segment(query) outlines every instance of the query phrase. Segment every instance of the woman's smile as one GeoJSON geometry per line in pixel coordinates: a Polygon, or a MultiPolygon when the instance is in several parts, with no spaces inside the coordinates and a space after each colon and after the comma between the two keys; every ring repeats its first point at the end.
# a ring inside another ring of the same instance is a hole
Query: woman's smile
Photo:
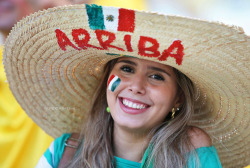
{"type": "Polygon", "coordinates": [[[139,114],[145,112],[150,106],[150,105],[143,103],[137,100],[135,100],[128,98],[118,98],[120,107],[125,113],[134,114],[139,114]]]}
{"type": "Polygon", "coordinates": [[[135,100],[130,100],[126,98],[123,98],[122,101],[123,105],[124,105],[131,108],[136,109],[145,109],[147,106],[148,105],[137,102],[133,101],[135,100]]]}

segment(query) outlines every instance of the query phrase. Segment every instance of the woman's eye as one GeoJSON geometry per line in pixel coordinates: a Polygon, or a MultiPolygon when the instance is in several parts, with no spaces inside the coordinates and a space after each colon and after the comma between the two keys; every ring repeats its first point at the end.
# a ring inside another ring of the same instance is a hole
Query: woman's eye
{"type": "Polygon", "coordinates": [[[125,72],[133,73],[135,71],[133,69],[127,66],[122,66],[120,69],[125,72]]]}
{"type": "Polygon", "coordinates": [[[161,75],[156,74],[149,76],[154,79],[164,81],[164,79],[161,75]]]}

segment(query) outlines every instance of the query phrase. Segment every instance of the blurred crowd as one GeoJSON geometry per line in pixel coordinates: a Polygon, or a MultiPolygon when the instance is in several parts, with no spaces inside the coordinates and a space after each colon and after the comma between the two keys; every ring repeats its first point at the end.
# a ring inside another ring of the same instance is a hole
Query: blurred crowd
{"type": "Polygon", "coordinates": [[[184,0],[147,0],[148,10],[152,11],[156,11],[162,13],[170,15],[177,15],[189,17],[203,19],[201,20],[217,21],[222,22],[229,25],[235,25],[243,28],[246,34],[250,36],[250,22],[248,17],[250,13],[250,0],[184,0]]]}
{"type": "Polygon", "coordinates": [[[161,13],[177,15],[182,15],[199,18],[210,20],[216,20],[225,22],[229,24],[237,24],[243,27],[248,35],[250,28],[250,22],[246,20],[250,5],[250,1],[246,0],[232,1],[234,0],[187,0],[189,1],[178,0],[174,1],[170,0],[0,0],[0,151],[0,167],[3,168],[17,167],[24,168],[34,167],[42,154],[53,140],[54,139],[44,132],[29,118],[18,104],[9,89],[2,62],[2,54],[4,46],[4,42],[10,32],[12,27],[22,18],[36,11],[58,6],[71,4],[94,3],[100,5],[121,7],[140,10],[146,9],[153,11],[157,11],[161,13]],[[218,7],[219,4],[222,7],[218,7]]]}

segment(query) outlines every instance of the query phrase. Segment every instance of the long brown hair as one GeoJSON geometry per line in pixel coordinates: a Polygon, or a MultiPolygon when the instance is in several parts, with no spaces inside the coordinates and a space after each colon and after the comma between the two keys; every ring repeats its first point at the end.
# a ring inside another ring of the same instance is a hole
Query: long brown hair
{"type": "MultiPolygon", "coordinates": [[[[110,114],[106,112],[107,105],[106,95],[107,81],[110,73],[118,59],[116,59],[108,62],[105,66],[103,75],[93,98],[92,107],[89,111],[89,116],[87,122],[82,130],[81,137],[84,141],[68,167],[101,168],[99,167],[106,168],[114,167],[114,154],[112,149],[113,139],[113,124],[114,122],[110,114]]],[[[175,69],[174,70],[179,88],[179,92],[183,97],[183,104],[173,120],[168,119],[172,117],[167,116],[165,120],[162,124],[151,131],[149,136],[152,137],[150,143],[153,147],[150,152],[150,156],[148,160],[152,160],[154,163],[154,167],[160,168],[165,167],[183,167],[186,165],[185,156],[192,146],[188,137],[188,122],[191,118],[194,104],[194,87],[191,80],[182,73],[175,69]]]]}
{"type": "Polygon", "coordinates": [[[169,115],[162,124],[155,128],[151,131],[152,137],[150,143],[153,147],[151,153],[150,160],[154,160],[154,167],[158,168],[165,167],[169,168],[186,167],[187,153],[194,149],[190,141],[188,134],[189,127],[188,125],[194,111],[194,101],[196,92],[193,84],[191,80],[185,75],[178,70],[174,69],[177,79],[179,89],[179,93],[183,100],[182,105],[176,115],[174,119],[170,119],[169,115]]]}

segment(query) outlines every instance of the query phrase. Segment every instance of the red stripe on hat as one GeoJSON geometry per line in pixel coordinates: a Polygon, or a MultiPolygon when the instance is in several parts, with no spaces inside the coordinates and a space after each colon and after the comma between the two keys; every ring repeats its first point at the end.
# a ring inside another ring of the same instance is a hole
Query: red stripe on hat
{"type": "Polygon", "coordinates": [[[116,75],[112,75],[108,81],[107,87],[108,87],[110,83],[115,76],[116,75]]]}
{"type": "Polygon", "coordinates": [[[135,11],[133,10],[123,9],[119,9],[119,14],[118,31],[134,32],[135,24],[135,11]]]}

